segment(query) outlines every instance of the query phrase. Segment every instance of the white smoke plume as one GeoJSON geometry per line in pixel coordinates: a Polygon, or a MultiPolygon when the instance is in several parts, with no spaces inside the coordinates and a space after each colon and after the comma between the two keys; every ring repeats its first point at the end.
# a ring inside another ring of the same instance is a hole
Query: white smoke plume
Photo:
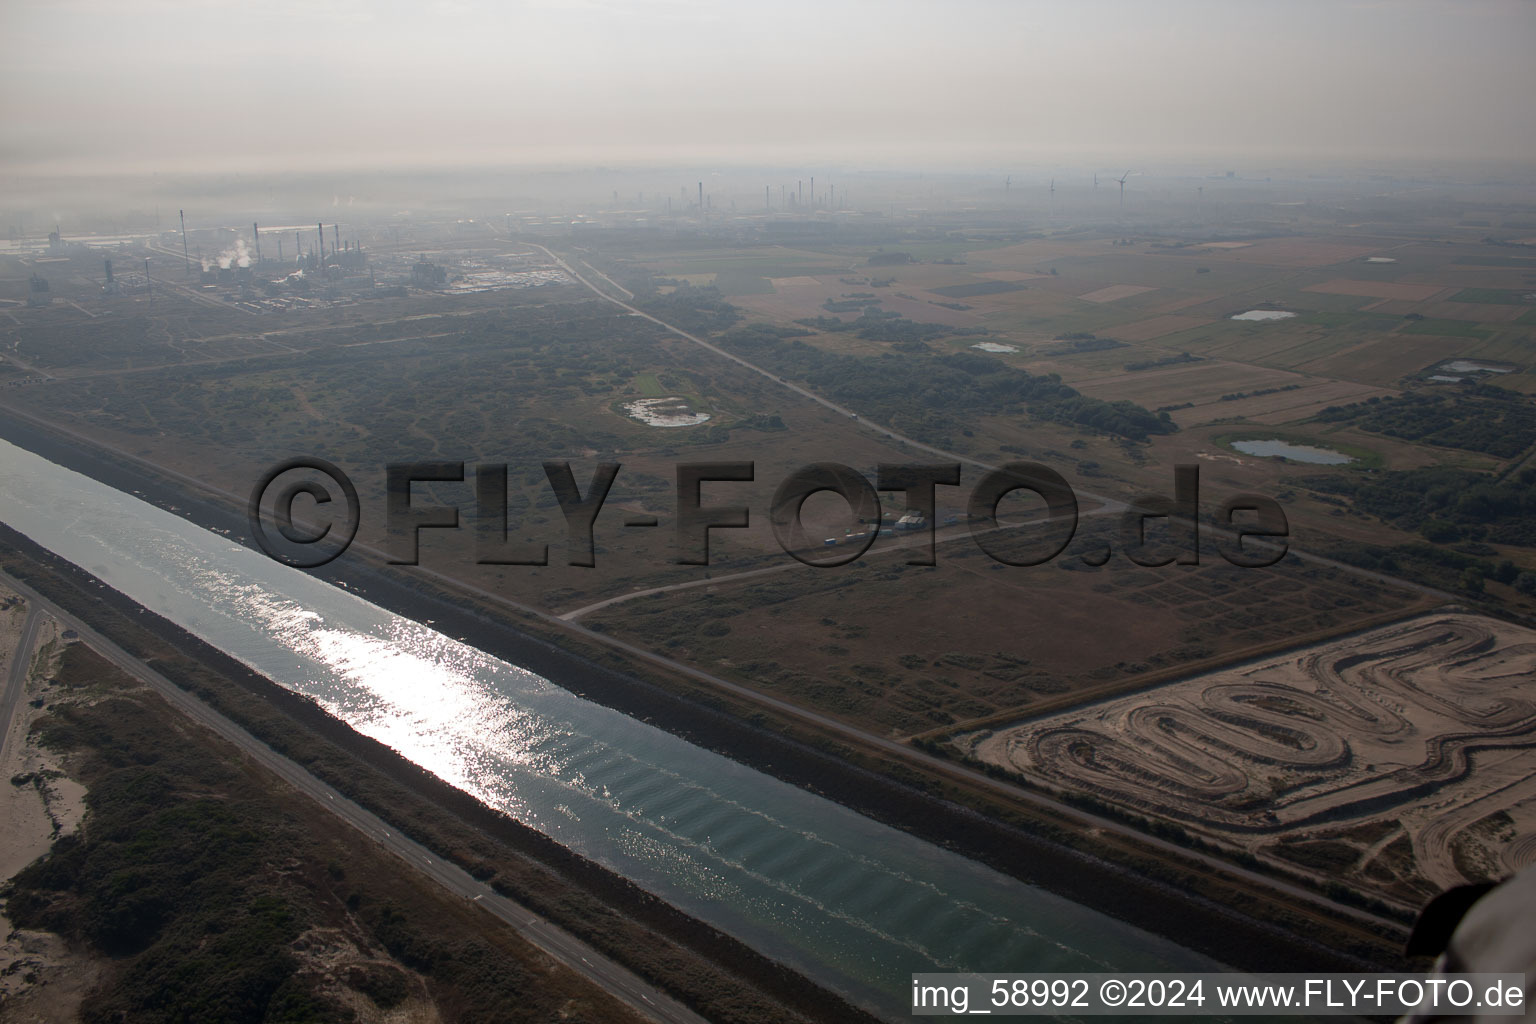
{"type": "MultiPolygon", "coordinates": [[[[219,268],[227,270],[237,266],[242,268],[251,266],[251,254],[246,242],[243,238],[237,238],[233,246],[220,254],[216,259],[219,268]]],[[[212,261],[202,260],[203,271],[212,270],[212,261]]]]}

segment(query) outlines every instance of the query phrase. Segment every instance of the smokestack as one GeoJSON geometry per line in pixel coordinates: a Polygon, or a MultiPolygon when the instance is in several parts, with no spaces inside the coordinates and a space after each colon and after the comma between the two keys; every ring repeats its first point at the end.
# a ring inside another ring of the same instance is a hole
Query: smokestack
{"type": "Polygon", "coordinates": [[[699,206],[702,214],[704,206],[704,202],[702,182],[701,180],[698,184],[699,206]]]}
{"type": "Polygon", "coordinates": [[[283,256],[282,239],[279,237],[277,242],[278,246],[278,257],[279,263],[282,263],[284,258],[283,256]]]}
{"type": "Polygon", "coordinates": [[[319,239],[319,247],[318,254],[320,262],[323,263],[324,259],[324,246],[323,223],[317,223],[317,231],[319,239]]]}
{"type": "Polygon", "coordinates": [[[184,211],[179,210],[181,229],[183,235],[184,251],[184,267],[187,275],[190,276],[190,261],[185,224],[184,211]]]}
{"type": "Polygon", "coordinates": [[[302,245],[300,232],[296,230],[295,234],[296,254],[296,260],[302,259],[302,245]]]}
{"type": "Polygon", "coordinates": [[[110,286],[114,280],[113,275],[112,262],[110,258],[106,258],[104,262],[106,284],[110,286]]]}
{"type": "Polygon", "coordinates": [[[253,242],[255,250],[257,264],[261,263],[261,256],[259,236],[259,225],[253,221],[253,242]]]}
{"type": "Polygon", "coordinates": [[[334,242],[333,251],[333,255],[336,255],[340,249],[339,228],[339,224],[333,224],[333,238],[334,242]]]}
{"type": "Polygon", "coordinates": [[[797,179],[797,191],[796,206],[799,207],[803,204],[803,181],[797,179]]]}

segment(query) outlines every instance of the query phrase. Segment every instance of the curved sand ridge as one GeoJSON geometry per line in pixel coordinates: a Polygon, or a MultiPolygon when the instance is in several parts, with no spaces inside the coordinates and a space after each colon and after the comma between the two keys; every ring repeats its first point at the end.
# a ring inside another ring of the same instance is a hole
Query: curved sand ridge
{"type": "Polygon", "coordinates": [[[1512,819],[1513,835],[1487,858],[1507,869],[1536,859],[1536,631],[1473,615],[1437,613],[1263,662],[1194,677],[1135,694],[963,740],[980,759],[1147,813],[1230,834],[1276,836],[1311,826],[1380,820],[1399,821],[1412,837],[1415,857],[1426,879],[1444,884],[1460,881],[1451,847],[1469,840],[1471,827],[1501,811],[1512,819]]]}

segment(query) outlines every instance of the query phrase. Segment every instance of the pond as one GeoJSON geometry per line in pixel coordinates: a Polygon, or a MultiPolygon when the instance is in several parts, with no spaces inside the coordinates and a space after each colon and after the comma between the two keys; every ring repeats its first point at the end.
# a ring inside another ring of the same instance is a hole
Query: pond
{"type": "Polygon", "coordinates": [[[660,427],[682,427],[700,424],[710,419],[712,414],[694,411],[686,399],[676,397],[642,399],[625,404],[623,408],[634,418],[648,425],[660,427]]]}
{"type": "Polygon", "coordinates": [[[1322,465],[1340,465],[1354,462],[1354,457],[1329,449],[1306,445],[1299,445],[1277,439],[1245,440],[1231,442],[1231,447],[1244,454],[1266,457],[1282,457],[1299,462],[1322,465]]]}
{"type": "Polygon", "coordinates": [[[970,347],[989,353],[1015,353],[1019,351],[1016,346],[991,342],[979,342],[970,347]]]}
{"type": "Polygon", "coordinates": [[[1287,319],[1297,316],[1295,312],[1272,310],[1251,310],[1240,314],[1234,315],[1229,319],[1243,321],[1261,321],[1287,319]]]}
{"type": "Polygon", "coordinates": [[[1453,360],[1442,364],[1436,368],[1442,371],[1459,374],[1482,373],[1490,373],[1503,374],[1512,372],[1512,367],[1489,365],[1468,360],[1453,360]]]}

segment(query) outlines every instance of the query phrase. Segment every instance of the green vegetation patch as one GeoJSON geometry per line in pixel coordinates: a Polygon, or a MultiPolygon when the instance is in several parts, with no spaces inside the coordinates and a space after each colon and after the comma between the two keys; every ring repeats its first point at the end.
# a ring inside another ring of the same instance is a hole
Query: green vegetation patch
{"type": "MultiPolygon", "coordinates": [[[[296,974],[299,965],[289,946],[319,918],[302,877],[277,869],[311,844],[273,801],[238,791],[242,781],[232,768],[188,744],[170,740],[163,725],[138,701],[113,695],[91,705],[59,704],[41,722],[43,744],[62,751],[91,751],[80,773],[88,788],[89,827],[84,834],[60,838],[50,853],[15,876],[7,912],[20,926],[55,931],[116,958],[115,977],[85,1000],[83,1020],[351,1021],[353,1015],[296,974]]],[[[81,646],[66,651],[65,671],[79,673],[82,660],[98,660],[81,646]]]]}
{"type": "MultiPolygon", "coordinates": [[[[1374,474],[1338,474],[1307,479],[1307,486],[1325,494],[1348,497],[1356,509],[1408,530],[1416,530],[1433,543],[1501,544],[1536,547],[1536,470],[1528,469],[1504,478],[1474,471],[1441,466],[1374,474]]],[[[1475,546],[1468,554],[1474,558],[1494,553],[1475,546]]],[[[1473,562],[1457,563],[1463,569],[1473,562]]]]}
{"type": "Polygon", "coordinates": [[[1313,311],[1300,314],[1295,322],[1339,329],[1387,330],[1400,323],[1401,318],[1392,315],[1355,312],[1339,312],[1313,311]]]}
{"type": "Polygon", "coordinates": [[[1409,323],[1404,329],[1405,333],[1471,338],[1480,340],[1490,337],[1493,332],[1490,328],[1468,321],[1426,318],[1409,323]]]}
{"type": "Polygon", "coordinates": [[[1026,286],[1025,282],[1011,281],[984,281],[968,284],[961,284],[929,289],[932,293],[949,298],[966,298],[1024,290],[1026,286]]]}
{"type": "Polygon", "coordinates": [[[1529,270],[1536,266],[1536,256],[1515,256],[1488,254],[1478,254],[1458,257],[1451,261],[1454,265],[1505,268],[1512,268],[1529,270]]]}
{"type": "Polygon", "coordinates": [[[1530,304],[1536,303],[1536,289],[1523,291],[1483,288],[1465,288],[1455,294],[1450,301],[1510,305],[1530,304]]]}
{"type": "Polygon", "coordinates": [[[1536,407],[1524,395],[1487,385],[1460,392],[1414,392],[1394,398],[1373,397],[1365,402],[1325,408],[1316,418],[1325,422],[1351,423],[1366,430],[1404,440],[1481,453],[1504,459],[1516,457],[1536,442],[1536,407]]]}
{"type": "Polygon", "coordinates": [[[923,440],[948,447],[954,444],[954,435],[969,430],[977,415],[1027,411],[1034,416],[1135,440],[1177,431],[1170,418],[1126,401],[1109,402],[1082,395],[1055,376],[1035,376],[991,356],[973,352],[936,354],[918,339],[903,351],[871,358],[829,352],[800,340],[802,332],[757,323],[722,335],[721,344],[784,377],[800,379],[829,398],[923,440]]]}
{"type": "Polygon", "coordinates": [[[1136,372],[1176,365],[1204,361],[1205,357],[1195,356],[1188,352],[1182,352],[1175,355],[1159,358],[1132,362],[1124,364],[1124,370],[1131,372],[1136,372]]]}
{"type": "Polygon", "coordinates": [[[714,285],[722,295],[730,296],[764,294],[772,294],[776,291],[770,280],[760,273],[738,267],[729,267],[717,272],[714,285]]]}

